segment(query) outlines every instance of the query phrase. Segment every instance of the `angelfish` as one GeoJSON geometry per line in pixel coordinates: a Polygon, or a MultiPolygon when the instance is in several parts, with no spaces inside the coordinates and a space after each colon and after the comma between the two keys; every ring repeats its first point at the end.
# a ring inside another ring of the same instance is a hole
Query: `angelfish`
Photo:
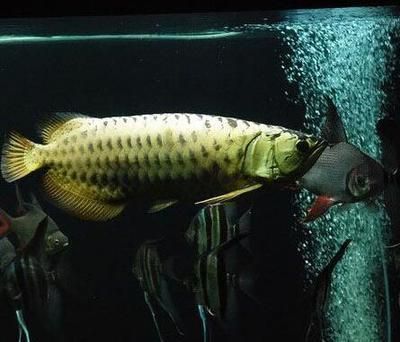
{"type": "Polygon", "coordinates": [[[351,203],[370,199],[376,197],[384,190],[385,182],[385,170],[381,164],[361,151],[356,147],[348,142],[343,124],[332,101],[328,99],[328,109],[326,123],[322,131],[323,137],[331,144],[325,148],[315,163],[304,176],[300,177],[299,184],[317,196],[304,221],[311,221],[317,218],[323,214],[332,206],[338,203],[351,203]]]}
{"type": "Polygon", "coordinates": [[[159,249],[163,242],[162,238],[161,240],[155,240],[145,241],[139,248],[136,254],[134,264],[132,268],[133,273],[138,280],[143,291],[145,301],[151,313],[153,320],[160,342],[164,341],[159,322],[158,312],[157,308],[160,307],[166,312],[174,325],[176,330],[179,335],[184,335],[182,327],[182,319],[170,293],[170,288],[168,280],[169,276],[168,272],[164,272],[165,260],[161,260],[159,249]]]}
{"type": "Polygon", "coordinates": [[[24,200],[20,188],[16,182],[17,216],[13,217],[0,208],[0,288],[4,290],[14,309],[18,325],[19,335],[19,341],[30,342],[31,331],[40,335],[41,339],[48,335],[53,340],[55,335],[62,335],[61,326],[63,308],[61,294],[56,285],[56,275],[63,271],[62,266],[57,266],[57,259],[53,258],[68,247],[68,237],[63,234],[56,224],[42,209],[34,195],[30,193],[30,201],[24,200]],[[8,239],[12,235],[17,239],[12,239],[13,243],[8,239]]]}
{"type": "Polygon", "coordinates": [[[18,205],[17,210],[18,216],[14,217],[1,208],[0,209],[0,238],[1,238],[9,234],[15,234],[17,238],[18,248],[20,251],[31,241],[35,234],[39,223],[47,216],[48,225],[47,226],[45,239],[46,254],[51,255],[56,254],[68,246],[69,242],[68,237],[63,234],[53,219],[44,212],[35,196],[31,193],[29,202],[23,199],[19,186],[16,184],[15,186],[18,205]]]}
{"type": "Polygon", "coordinates": [[[329,294],[331,286],[332,275],[337,265],[343,257],[346,252],[351,240],[347,239],[329,262],[322,270],[317,277],[313,286],[311,302],[311,312],[310,319],[305,338],[305,342],[318,341],[324,341],[324,331],[326,327],[325,322],[325,318],[327,307],[329,294]]]}
{"type": "Polygon", "coordinates": [[[71,214],[83,219],[98,221],[111,219],[121,213],[129,200],[135,199],[148,206],[150,212],[159,211],[179,201],[203,204],[220,203],[270,184],[292,184],[310,168],[326,146],[325,140],[278,126],[273,126],[227,117],[183,113],[177,114],[159,114],[101,118],[93,118],[74,114],[56,115],[40,130],[45,144],[36,144],[13,131],[3,148],[1,164],[2,175],[6,181],[11,182],[24,177],[35,170],[44,169],[43,188],[54,203],[71,214]]]}
{"type": "Polygon", "coordinates": [[[45,240],[45,236],[48,223],[48,219],[46,215],[41,221],[35,230],[35,235],[23,249],[17,253],[13,259],[2,270],[0,282],[15,312],[19,328],[20,342],[23,335],[26,342],[30,342],[30,333],[25,318],[28,318],[32,326],[45,326],[46,316],[48,312],[49,282],[47,271],[43,266],[45,240]]]}
{"type": "Polygon", "coordinates": [[[392,234],[391,238],[394,243],[391,247],[397,247],[400,239],[400,214],[398,209],[400,201],[400,174],[399,170],[400,164],[400,139],[399,135],[400,129],[400,122],[394,118],[389,116],[386,116],[379,120],[376,126],[378,134],[381,140],[382,148],[382,162],[386,171],[384,197],[384,204],[391,222],[392,230],[391,229],[392,234]]]}
{"type": "MultiPolygon", "coordinates": [[[[190,286],[194,294],[198,312],[202,325],[204,342],[210,341],[211,332],[210,327],[210,320],[214,320],[225,328],[228,321],[237,320],[240,310],[240,305],[238,301],[238,296],[243,295],[258,304],[258,299],[254,292],[257,272],[253,272],[253,257],[250,247],[248,238],[251,233],[251,209],[241,203],[229,203],[210,205],[202,208],[194,218],[185,234],[186,239],[195,251],[195,261],[190,286]]],[[[235,329],[239,330],[240,325],[235,323],[235,329]]],[[[231,326],[228,330],[232,330],[231,326]]]]}

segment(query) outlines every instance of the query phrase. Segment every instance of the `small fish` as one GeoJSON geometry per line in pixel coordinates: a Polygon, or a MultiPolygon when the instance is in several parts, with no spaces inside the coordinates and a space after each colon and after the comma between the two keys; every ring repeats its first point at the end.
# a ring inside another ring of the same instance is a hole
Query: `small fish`
{"type": "Polygon", "coordinates": [[[250,231],[251,209],[241,207],[239,203],[223,203],[225,204],[210,205],[202,209],[193,220],[185,235],[188,242],[194,247],[196,252],[193,278],[191,286],[194,293],[198,311],[203,327],[203,341],[208,341],[211,336],[209,318],[215,319],[223,325],[227,318],[237,317],[238,307],[237,294],[241,293],[252,300],[256,300],[253,292],[254,282],[256,275],[248,271],[252,260],[252,256],[247,242],[250,231]]]}
{"type": "Polygon", "coordinates": [[[350,203],[367,200],[378,196],[384,189],[385,170],[381,164],[362,152],[356,147],[347,142],[347,138],[342,122],[332,101],[327,98],[328,106],[327,119],[323,132],[323,136],[331,145],[325,148],[325,149],[314,164],[305,175],[300,178],[299,184],[318,196],[308,212],[304,221],[306,222],[314,220],[323,214],[333,205],[339,203],[350,203]]]}
{"type": "Polygon", "coordinates": [[[384,197],[385,207],[391,222],[392,229],[391,230],[392,235],[391,238],[396,246],[400,240],[400,215],[399,211],[400,197],[400,175],[399,171],[400,165],[400,138],[399,134],[400,130],[400,123],[392,117],[387,116],[378,121],[377,126],[377,131],[382,143],[382,161],[386,171],[384,197]]]}
{"type": "MultiPolygon", "coordinates": [[[[16,184],[17,212],[19,216],[13,217],[0,208],[0,221],[8,221],[8,227],[2,234],[0,241],[0,272],[1,276],[0,283],[5,289],[14,306],[21,342],[22,336],[29,342],[32,328],[40,330],[35,334],[42,337],[51,336],[50,340],[54,340],[53,337],[60,334],[61,328],[62,303],[61,294],[54,282],[55,269],[62,271],[53,257],[58,256],[68,245],[68,239],[59,229],[55,222],[44,213],[34,195],[30,194],[30,202],[24,200],[18,184],[16,184]],[[16,239],[13,239],[14,246],[6,236],[15,235],[16,239]]],[[[61,336],[58,340],[62,341],[61,336]]]]}
{"type": "Polygon", "coordinates": [[[320,342],[325,341],[323,337],[325,328],[325,317],[326,307],[330,289],[332,274],[337,264],[343,257],[351,241],[349,238],[342,245],[338,251],[323,270],[319,274],[315,281],[312,297],[312,309],[309,326],[306,333],[305,342],[320,342]]]}
{"type": "Polygon", "coordinates": [[[170,292],[166,274],[163,272],[165,260],[161,260],[158,250],[159,246],[162,244],[163,240],[147,241],[140,246],[136,254],[133,270],[134,274],[139,281],[144,294],[145,301],[152,315],[153,321],[157,331],[160,341],[164,341],[163,336],[158,321],[158,316],[155,309],[156,304],[162,308],[168,315],[175,327],[178,334],[183,336],[182,320],[178,311],[172,299],[170,292]]]}
{"type": "Polygon", "coordinates": [[[2,271],[0,282],[13,306],[19,326],[20,337],[24,334],[26,341],[30,341],[30,330],[27,325],[38,327],[45,327],[48,305],[48,275],[43,265],[44,251],[44,239],[48,222],[46,216],[39,224],[32,239],[15,257],[2,271]]]}
{"type": "Polygon", "coordinates": [[[248,234],[250,230],[251,209],[237,201],[235,202],[229,202],[222,204],[209,205],[199,211],[193,219],[185,233],[185,237],[189,244],[196,247],[196,256],[198,257],[211,251],[228,241],[239,236],[239,234],[248,234]]]}
{"type": "Polygon", "coordinates": [[[293,183],[313,165],[326,146],[326,142],[322,139],[277,126],[271,126],[233,118],[194,114],[156,114],[125,117],[93,118],[73,114],[55,115],[40,131],[45,144],[34,143],[17,133],[12,132],[3,148],[1,166],[2,175],[6,181],[11,182],[21,178],[38,169],[47,169],[43,178],[44,190],[54,203],[71,214],[83,219],[98,221],[111,219],[120,213],[132,198],[149,204],[149,212],[157,212],[181,200],[203,204],[210,204],[223,202],[267,185],[293,183]]]}
{"type": "MultiPolygon", "coordinates": [[[[17,210],[20,216],[14,217],[12,216],[2,209],[0,207],[0,237],[3,237],[13,232],[16,236],[18,241],[18,249],[23,249],[32,239],[39,224],[47,215],[43,210],[35,196],[31,194],[30,203],[24,200],[18,184],[16,184],[17,210]]],[[[67,237],[60,230],[57,225],[51,217],[48,217],[48,221],[45,240],[46,240],[46,252],[50,255],[56,254],[68,246],[69,242],[67,237]]]]}
{"type": "Polygon", "coordinates": [[[14,246],[7,238],[4,238],[0,239],[0,273],[4,272],[4,270],[12,261],[16,256],[16,251],[14,246]]]}

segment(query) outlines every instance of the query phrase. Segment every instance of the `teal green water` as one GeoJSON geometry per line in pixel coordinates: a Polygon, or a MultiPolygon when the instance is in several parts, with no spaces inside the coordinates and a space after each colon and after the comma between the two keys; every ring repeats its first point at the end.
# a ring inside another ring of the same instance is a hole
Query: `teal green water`
{"type": "MultiPolygon", "coordinates": [[[[379,139],[375,133],[375,124],[383,114],[386,96],[383,90],[393,73],[396,56],[391,39],[400,37],[400,19],[387,17],[368,17],[355,20],[344,19],[333,22],[325,21],[309,23],[290,23],[281,28],[282,37],[292,52],[284,60],[284,66],[288,80],[298,85],[301,99],[306,103],[306,125],[312,133],[319,133],[323,119],[323,96],[327,95],[333,99],[344,122],[349,141],[371,156],[379,159],[380,155],[379,139]]],[[[344,258],[338,265],[334,273],[328,306],[328,341],[391,341],[390,314],[387,269],[387,257],[384,246],[387,242],[389,223],[384,210],[372,210],[364,204],[357,204],[334,208],[324,217],[311,224],[297,227],[305,236],[298,248],[304,256],[305,265],[311,279],[323,268],[345,240],[349,238],[353,240],[344,258]]],[[[311,202],[311,196],[304,191],[298,195],[299,213],[303,213],[306,208],[311,202]]],[[[382,204],[377,200],[379,209],[382,209],[382,204]]]]}

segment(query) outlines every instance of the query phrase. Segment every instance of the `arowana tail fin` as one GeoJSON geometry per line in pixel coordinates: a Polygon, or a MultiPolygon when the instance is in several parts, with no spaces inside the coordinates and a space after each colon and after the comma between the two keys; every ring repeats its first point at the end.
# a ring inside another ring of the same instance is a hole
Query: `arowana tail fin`
{"type": "Polygon", "coordinates": [[[31,153],[35,146],[33,142],[16,132],[12,132],[9,134],[8,141],[3,146],[1,162],[1,172],[4,179],[8,182],[12,182],[24,177],[33,171],[41,167],[40,161],[30,157],[31,153]]]}

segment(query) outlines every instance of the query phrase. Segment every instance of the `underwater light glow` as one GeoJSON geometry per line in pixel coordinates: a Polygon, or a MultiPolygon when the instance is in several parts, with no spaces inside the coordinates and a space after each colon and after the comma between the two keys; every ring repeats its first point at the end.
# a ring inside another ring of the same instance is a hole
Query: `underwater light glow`
{"type": "MultiPolygon", "coordinates": [[[[380,147],[375,128],[376,122],[381,116],[386,97],[383,87],[389,80],[394,69],[395,53],[390,36],[400,35],[400,20],[393,17],[369,17],[364,20],[350,20],[343,17],[341,21],[304,23],[296,22],[283,25],[279,28],[283,38],[291,52],[284,59],[283,66],[289,81],[298,85],[301,99],[306,105],[306,125],[310,132],[319,134],[324,118],[324,96],[329,96],[336,105],[346,128],[349,141],[374,158],[380,159],[380,147]]],[[[387,240],[388,219],[382,204],[378,203],[380,210],[370,211],[364,203],[332,208],[329,213],[315,222],[301,228],[304,238],[299,247],[304,256],[306,269],[311,280],[327,264],[334,253],[347,238],[353,241],[342,261],[338,264],[333,276],[327,315],[328,328],[326,333],[329,341],[391,341],[390,312],[390,303],[384,246],[387,240]],[[386,329],[381,322],[387,322],[386,329]],[[382,298],[382,292],[386,298],[382,298]]],[[[297,196],[297,201],[303,212],[311,202],[309,194],[304,191],[297,196]]]]}
{"type": "Polygon", "coordinates": [[[40,36],[30,36],[6,35],[0,36],[0,44],[11,44],[34,43],[53,43],[68,42],[95,41],[134,40],[196,40],[215,39],[228,38],[242,34],[241,32],[215,31],[210,32],[189,33],[181,34],[110,34],[88,35],[62,35],[40,36]]]}

